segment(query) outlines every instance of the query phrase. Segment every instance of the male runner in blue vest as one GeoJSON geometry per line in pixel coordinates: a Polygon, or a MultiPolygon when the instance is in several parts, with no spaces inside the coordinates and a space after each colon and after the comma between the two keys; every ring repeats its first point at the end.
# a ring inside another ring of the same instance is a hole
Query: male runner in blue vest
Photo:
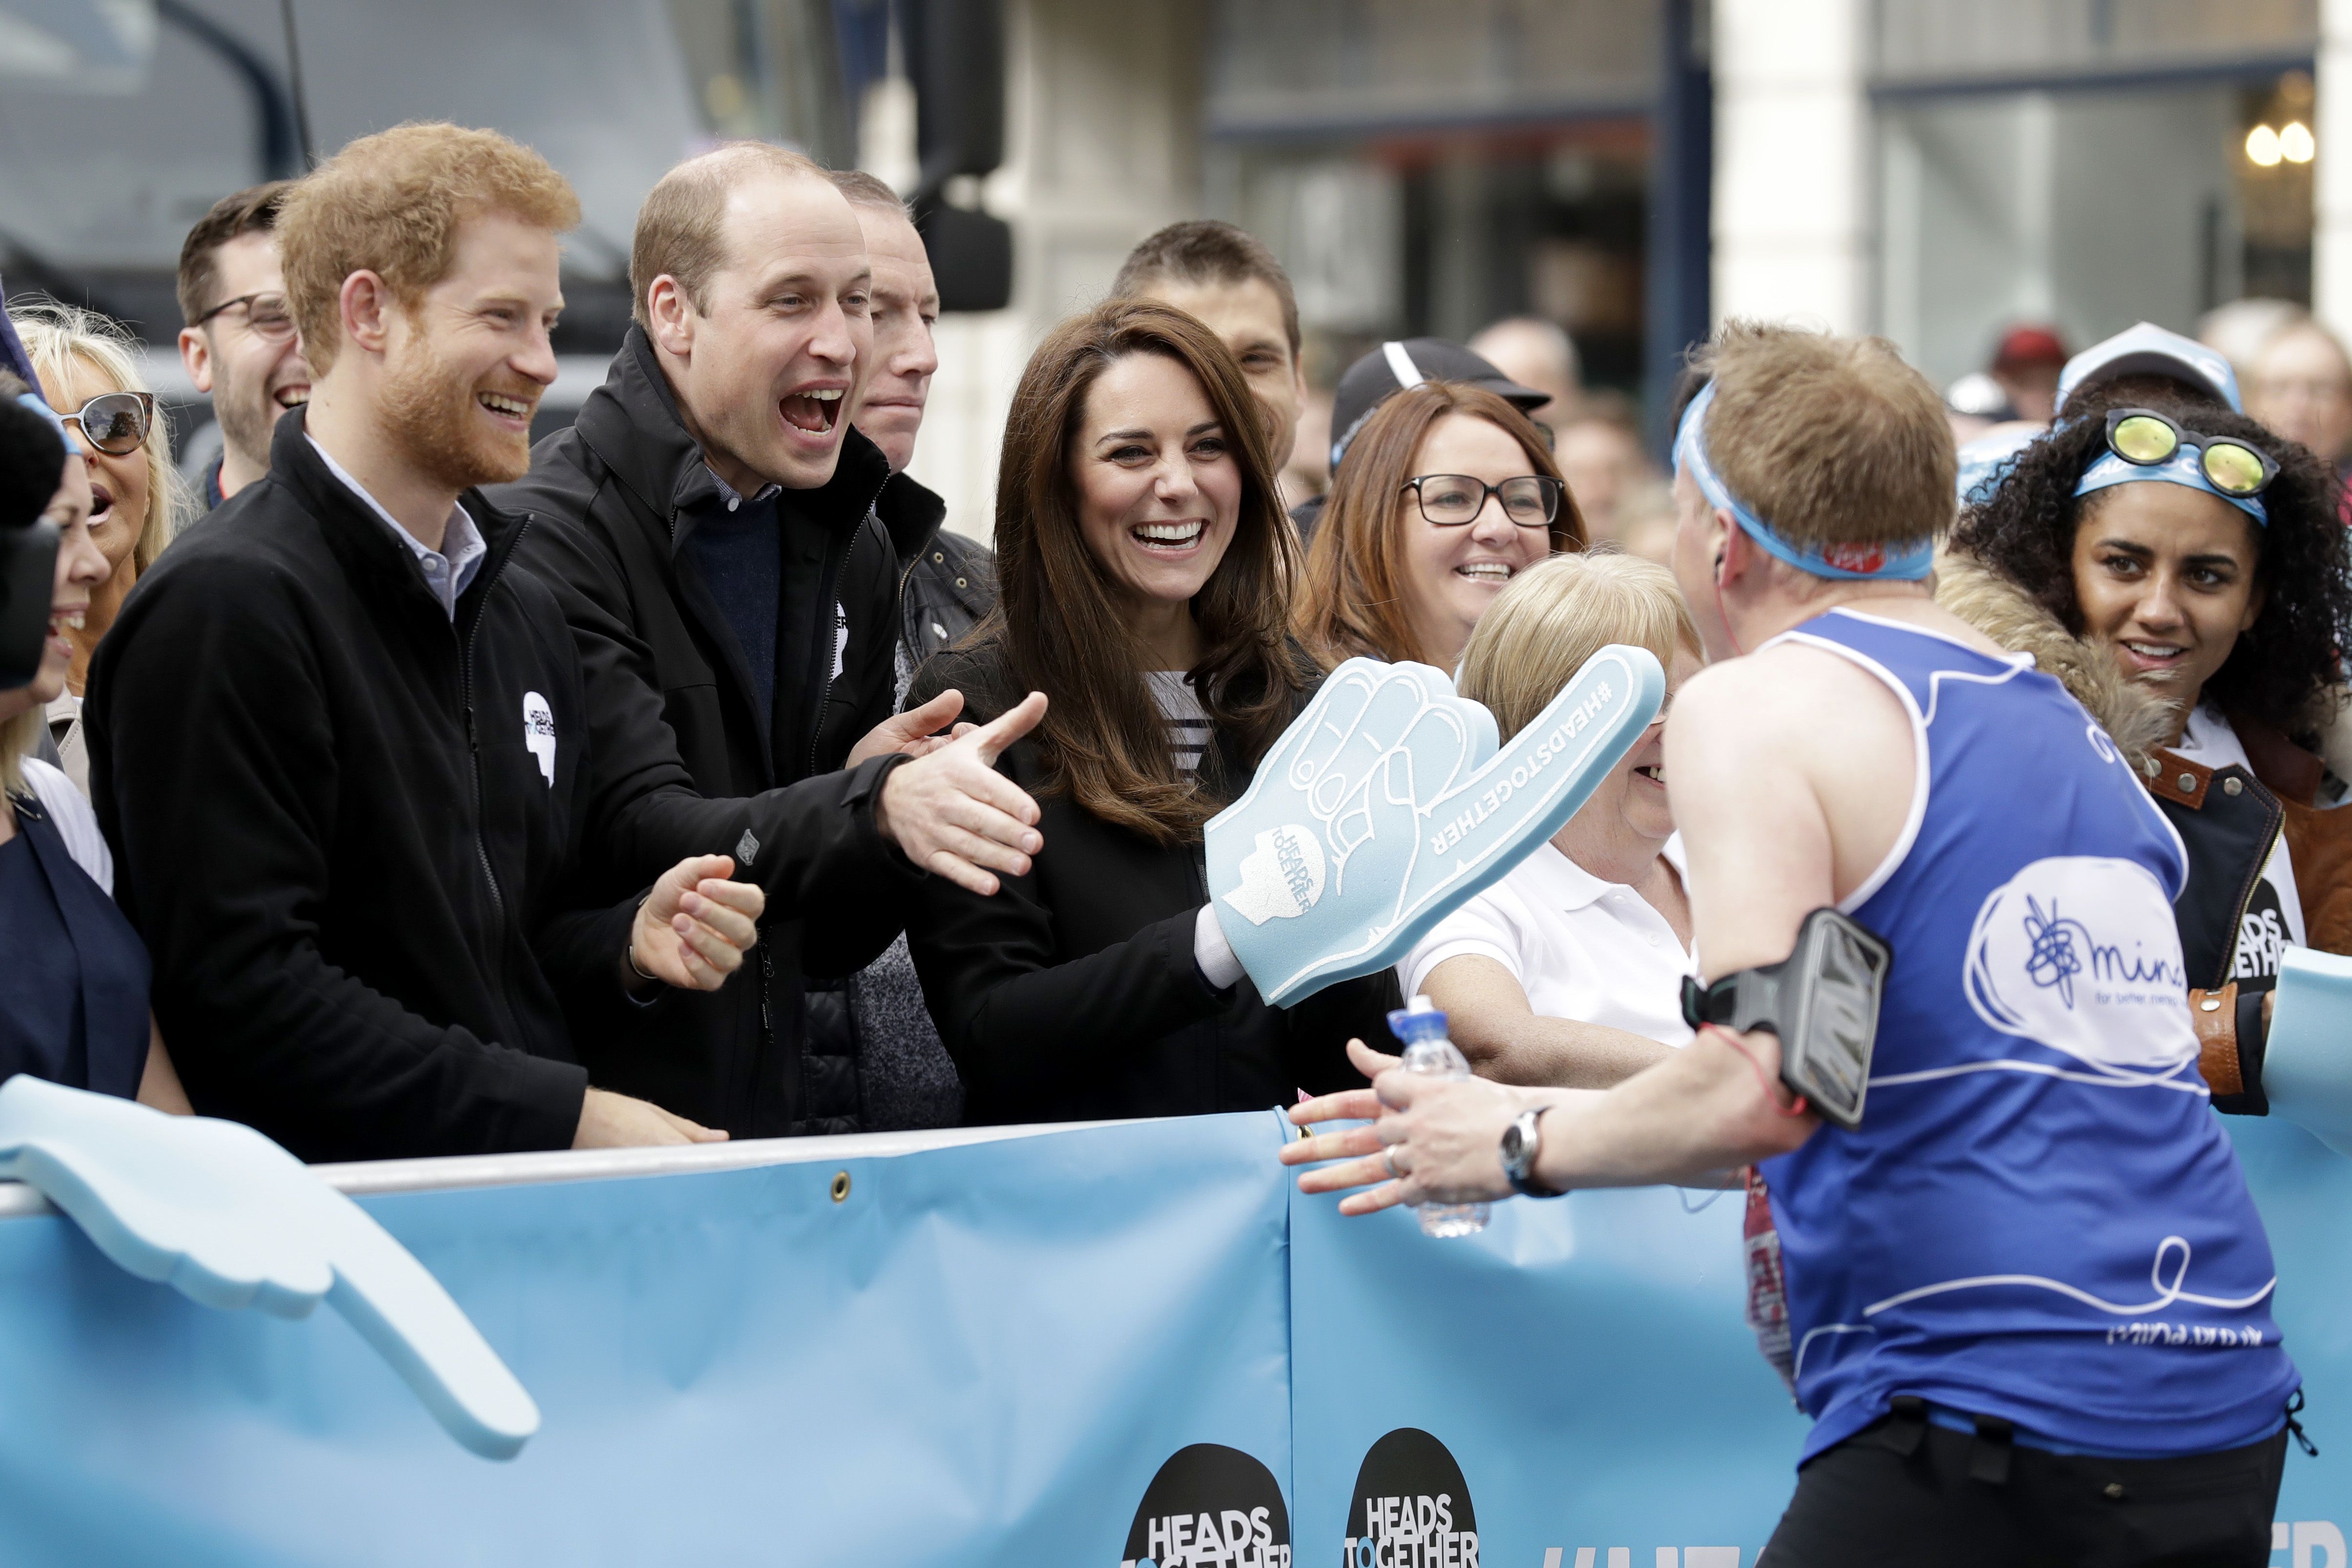
{"type": "Polygon", "coordinates": [[[1681,1180],[1758,1162],[1781,1242],[1795,1388],[1815,1424],[1766,1564],[2265,1563],[2296,1375],[2268,1310],[2275,1272],[2262,1226],[2199,1071],[2170,904],[2186,873],[2180,843],[2107,739],[2060,685],[1932,603],[1926,577],[1952,507],[1954,457],[1935,392],[1883,342],[1735,323],[1719,335],[1677,444],[1675,570],[1715,664],[1678,695],[1666,734],[1666,776],[1688,855],[1696,942],[1712,980],[1789,958],[1806,915],[1833,904],[1892,944],[1861,1124],[1851,1132],[1812,1114],[1781,1085],[1782,1040],[1711,1025],[1674,1058],[1604,1093],[1419,1079],[1357,1046],[1374,1088],[1297,1107],[1298,1122],[1378,1115],[1377,1124],[1292,1144],[1286,1162],[1358,1156],[1301,1177],[1308,1191],[1382,1183],[1343,1202],[1343,1210],[1681,1180]]]}

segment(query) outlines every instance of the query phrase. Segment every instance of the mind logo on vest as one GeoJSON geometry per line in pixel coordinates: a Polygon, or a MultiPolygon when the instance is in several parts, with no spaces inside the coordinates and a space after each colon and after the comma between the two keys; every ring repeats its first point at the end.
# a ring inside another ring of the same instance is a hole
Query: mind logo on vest
{"type": "Polygon", "coordinates": [[[2147,868],[2130,860],[2063,855],[2032,862],[1987,898],[1977,916],[1966,951],[1964,987],[1975,1013],[1997,1030],[2051,1047],[2100,1069],[2168,1072],[2196,1057],[2197,1044],[2184,1006],[2187,983],[2176,923],[2160,884],[2147,868]]]}
{"type": "Polygon", "coordinates": [[[1381,1437],[1368,1451],[1359,1471],[1343,1542],[1342,1568],[1479,1568],[1479,1541],[1469,1490],[1459,1466],[1444,1445],[1432,1434],[1416,1428],[1397,1428],[1381,1437]]]}
{"type": "Polygon", "coordinates": [[[1120,1568],[1290,1568],[1291,1552],[1286,1509],[1275,1476],[1262,1462],[1245,1452],[1221,1445],[1195,1444],[1179,1450],[1165,1461],[1145,1491],[1127,1539],[1120,1568]]]}

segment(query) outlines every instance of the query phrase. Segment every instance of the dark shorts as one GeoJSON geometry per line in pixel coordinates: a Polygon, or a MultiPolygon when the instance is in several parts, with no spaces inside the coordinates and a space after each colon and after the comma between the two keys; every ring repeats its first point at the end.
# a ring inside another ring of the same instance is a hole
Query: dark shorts
{"type": "Polygon", "coordinates": [[[1815,1457],[1801,1469],[1797,1490],[1757,1568],[1839,1568],[1901,1564],[1905,1568],[2267,1568],[2273,1560],[2271,1530],[2288,1433],[2244,1448],[2180,1458],[2122,1459],[2056,1454],[1918,1422],[1888,1418],[1815,1457]]]}

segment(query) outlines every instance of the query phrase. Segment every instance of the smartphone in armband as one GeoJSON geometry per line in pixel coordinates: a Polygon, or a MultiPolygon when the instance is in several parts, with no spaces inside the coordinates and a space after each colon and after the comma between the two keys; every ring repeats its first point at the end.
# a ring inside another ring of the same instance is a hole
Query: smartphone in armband
{"type": "Polygon", "coordinates": [[[1861,1124],[1883,987],[1894,956],[1887,942],[1834,907],[1822,907],[1804,917],[1790,957],[1780,963],[1744,969],[1703,988],[1686,977],[1683,992],[1683,1016],[1694,1030],[1711,1023],[1739,1032],[1761,1029],[1776,1033],[1782,1045],[1781,1079],[1826,1119],[1849,1131],[1861,1124]]]}

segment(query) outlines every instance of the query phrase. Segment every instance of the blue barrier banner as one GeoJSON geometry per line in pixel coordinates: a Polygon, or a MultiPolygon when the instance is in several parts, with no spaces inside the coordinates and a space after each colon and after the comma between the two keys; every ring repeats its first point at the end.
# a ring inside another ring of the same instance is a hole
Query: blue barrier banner
{"type": "Polygon", "coordinates": [[[639,1178],[440,1191],[362,1200],[438,1278],[541,1405],[545,1425],[515,1460],[491,1463],[459,1449],[340,1316],[288,1321],[210,1310],[116,1270],[62,1217],[0,1221],[0,1561],[11,1564],[263,1564],[1120,1563],[1130,1534],[1173,1536],[1253,1548],[1228,1568],[1287,1563],[1286,1184],[1276,1117],[1265,1113],[1063,1133],[903,1155],[639,1178]]]}
{"type": "Polygon", "coordinates": [[[1357,1568],[1598,1568],[1622,1567],[1734,1568],[1751,1563],[1787,1500],[1806,1424],[1746,1327],[1742,1194],[1643,1189],[1498,1204],[1485,1232],[1445,1241],[1424,1237],[1410,1210],[1343,1219],[1332,1197],[1293,1197],[1295,1508],[1302,1562],[1357,1568]],[[1426,1541],[1441,1510],[1475,1538],[1426,1541]]]}
{"type": "Polygon", "coordinates": [[[2315,1459],[2290,1447],[2273,1529],[2272,1563],[2282,1568],[2352,1568],[2347,1536],[2352,1533],[2352,1162],[2294,1124],[2275,1115],[2264,1118],[2224,1117],[2274,1253],[2279,1280],[2273,1309],[2287,1351],[2302,1375],[2306,1404],[2302,1420],[2321,1451],[2315,1459]]]}
{"type": "MultiPolygon", "coordinates": [[[[491,1463],[460,1449],[343,1319],[214,1312],[117,1270],[58,1215],[0,1221],[0,1563],[35,1565],[856,1563],[1155,1568],[1751,1568],[1788,1496],[1805,1426],[1746,1328],[1742,1195],[1645,1190],[1502,1204],[1477,1238],[1432,1240],[1403,1213],[1341,1220],[1332,1198],[1297,1196],[1273,1158],[1284,1130],[1266,1113],[1060,1131],[882,1156],[887,1139],[816,1140],[684,1156],[792,1164],[362,1197],[362,1203],[435,1273],[539,1403],[545,1423],[515,1460],[491,1463]]],[[[2281,1267],[2277,1314],[2305,1381],[2318,1460],[2290,1451],[2274,1538],[2276,1568],[2351,1568],[2352,1458],[2352,1163],[2275,1117],[2229,1122],[2281,1267]]]]}

